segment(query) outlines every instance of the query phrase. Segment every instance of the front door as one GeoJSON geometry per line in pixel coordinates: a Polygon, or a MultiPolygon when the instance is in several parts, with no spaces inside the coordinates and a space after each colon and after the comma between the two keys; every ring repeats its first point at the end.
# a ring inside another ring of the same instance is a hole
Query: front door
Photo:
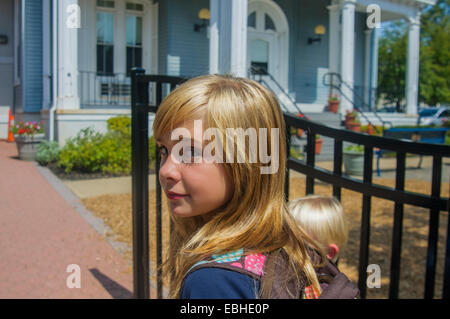
{"type": "Polygon", "coordinates": [[[263,77],[265,81],[275,81],[285,90],[287,89],[288,69],[288,27],[287,20],[282,10],[275,2],[266,0],[249,0],[247,27],[248,32],[247,37],[247,68],[255,70],[260,74],[265,74],[263,77]]]}

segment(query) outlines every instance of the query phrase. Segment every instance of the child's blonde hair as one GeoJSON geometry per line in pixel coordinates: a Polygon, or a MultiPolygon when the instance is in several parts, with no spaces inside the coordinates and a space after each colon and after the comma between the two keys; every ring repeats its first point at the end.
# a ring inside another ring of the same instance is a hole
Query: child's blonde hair
{"type": "MultiPolygon", "coordinates": [[[[273,143],[278,143],[278,156],[279,168],[276,174],[261,174],[261,168],[267,165],[259,161],[253,164],[246,155],[243,163],[236,161],[236,152],[234,161],[221,164],[232,181],[233,195],[228,202],[214,211],[210,220],[206,221],[200,216],[182,218],[171,215],[174,226],[171,236],[170,248],[164,272],[170,279],[169,298],[179,298],[183,279],[190,267],[207,256],[235,251],[242,248],[255,253],[267,253],[283,248],[289,257],[289,263],[297,279],[305,277],[316,289],[320,290],[313,263],[308,254],[313,241],[297,224],[289,212],[284,192],[287,151],[284,118],[279,104],[273,93],[255,81],[229,76],[207,75],[191,79],[178,87],[165,98],[157,111],[153,125],[154,139],[159,139],[190,120],[203,119],[203,128],[217,128],[224,136],[227,128],[255,129],[260,140],[260,128],[267,128],[267,149],[271,150],[273,143]],[[274,138],[270,128],[279,128],[279,135],[274,138]]],[[[224,147],[225,159],[229,155],[224,147]]],[[[225,141],[221,139],[221,145],[226,145],[225,141]]]]}
{"type": "Polygon", "coordinates": [[[336,198],[317,195],[308,195],[308,196],[291,200],[288,204],[289,209],[292,215],[299,223],[302,228],[315,240],[321,245],[321,249],[326,250],[329,244],[337,244],[341,250],[348,241],[348,226],[342,205],[336,198]]]}

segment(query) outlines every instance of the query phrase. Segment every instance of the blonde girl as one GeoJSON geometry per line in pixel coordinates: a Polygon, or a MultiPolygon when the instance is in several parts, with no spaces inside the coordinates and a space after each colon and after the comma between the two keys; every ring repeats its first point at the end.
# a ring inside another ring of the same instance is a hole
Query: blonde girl
{"type": "Polygon", "coordinates": [[[211,256],[233,254],[238,251],[254,254],[266,254],[281,248],[287,255],[289,264],[297,278],[306,278],[316,290],[320,291],[313,263],[308,254],[310,247],[315,245],[314,241],[300,228],[290,214],[284,196],[286,161],[285,126],[281,108],[273,94],[255,81],[228,76],[208,75],[191,79],[178,87],[163,100],[154,118],[153,131],[161,157],[159,180],[166,195],[174,227],[171,234],[170,249],[163,272],[170,278],[169,298],[252,298],[260,296],[261,288],[244,275],[223,269],[210,269],[206,267],[186,275],[193,265],[211,256]],[[249,161],[250,156],[241,156],[255,151],[255,145],[236,144],[237,152],[231,152],[232,139],[225,137],[229,128],[255,129],[258,139],[266,142],[268,150],[278,149],[276,156],[271,158],[271,162],[277,161],[277,171],[263,175],[262,168],[270,164],[260,161],[249,161]],[[196,120],[201,122],[203,132],[210,127],[220,133],[216,139],[208,139],[195,133],[196,120]],[[208,143],[216,147],[211,154],[222,161],[210,161],[203,155],[208,143]],[[180,160],[180,132],[186,133],[182,150],[184,160],[180,160]],[[267,129],[267,137],[263,136],[261,129],[267,129]],[[273,128],[278,129],[278,135],[273,133],[273,128]],[[196,159],[204,160],[196,163],[196,159]]]}

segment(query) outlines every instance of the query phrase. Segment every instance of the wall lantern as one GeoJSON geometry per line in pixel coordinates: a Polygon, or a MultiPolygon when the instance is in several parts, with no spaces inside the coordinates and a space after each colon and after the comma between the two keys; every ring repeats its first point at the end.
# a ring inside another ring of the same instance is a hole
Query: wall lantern
{"type": "Polygon", "coordinates": [[[308,44],[310,45],[314,43],[315,42],[320,42],[322,37],[326,32],[326,30],[324,26],[322,25],[317,25],[314,29],[314,33],[319,37],[311,38],[313,37],[308,38],[308,44]]]}
{"type": "Polygon", "coordinates": [[[202,8],[198,13],[198,18],[203,21],[202,22],[201,24],[194,24],[194,31],[196,32],[200,32],[202,29],[207,27],[208,26],[208,22],[210,19],[210,13],[209,9],[205,8],[202,8]]]}

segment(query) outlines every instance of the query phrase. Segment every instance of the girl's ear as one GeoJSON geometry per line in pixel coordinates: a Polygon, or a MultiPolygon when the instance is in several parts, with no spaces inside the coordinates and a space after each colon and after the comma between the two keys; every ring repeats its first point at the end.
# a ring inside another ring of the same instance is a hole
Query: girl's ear
{"type": "Polygon", "coordinates": [[[327,250],[327,256],[329,259],[333,259],[338,253],[339,251],[339,247],[335,244],[331,243],[333,244],[329,244],[327,250]]]}

